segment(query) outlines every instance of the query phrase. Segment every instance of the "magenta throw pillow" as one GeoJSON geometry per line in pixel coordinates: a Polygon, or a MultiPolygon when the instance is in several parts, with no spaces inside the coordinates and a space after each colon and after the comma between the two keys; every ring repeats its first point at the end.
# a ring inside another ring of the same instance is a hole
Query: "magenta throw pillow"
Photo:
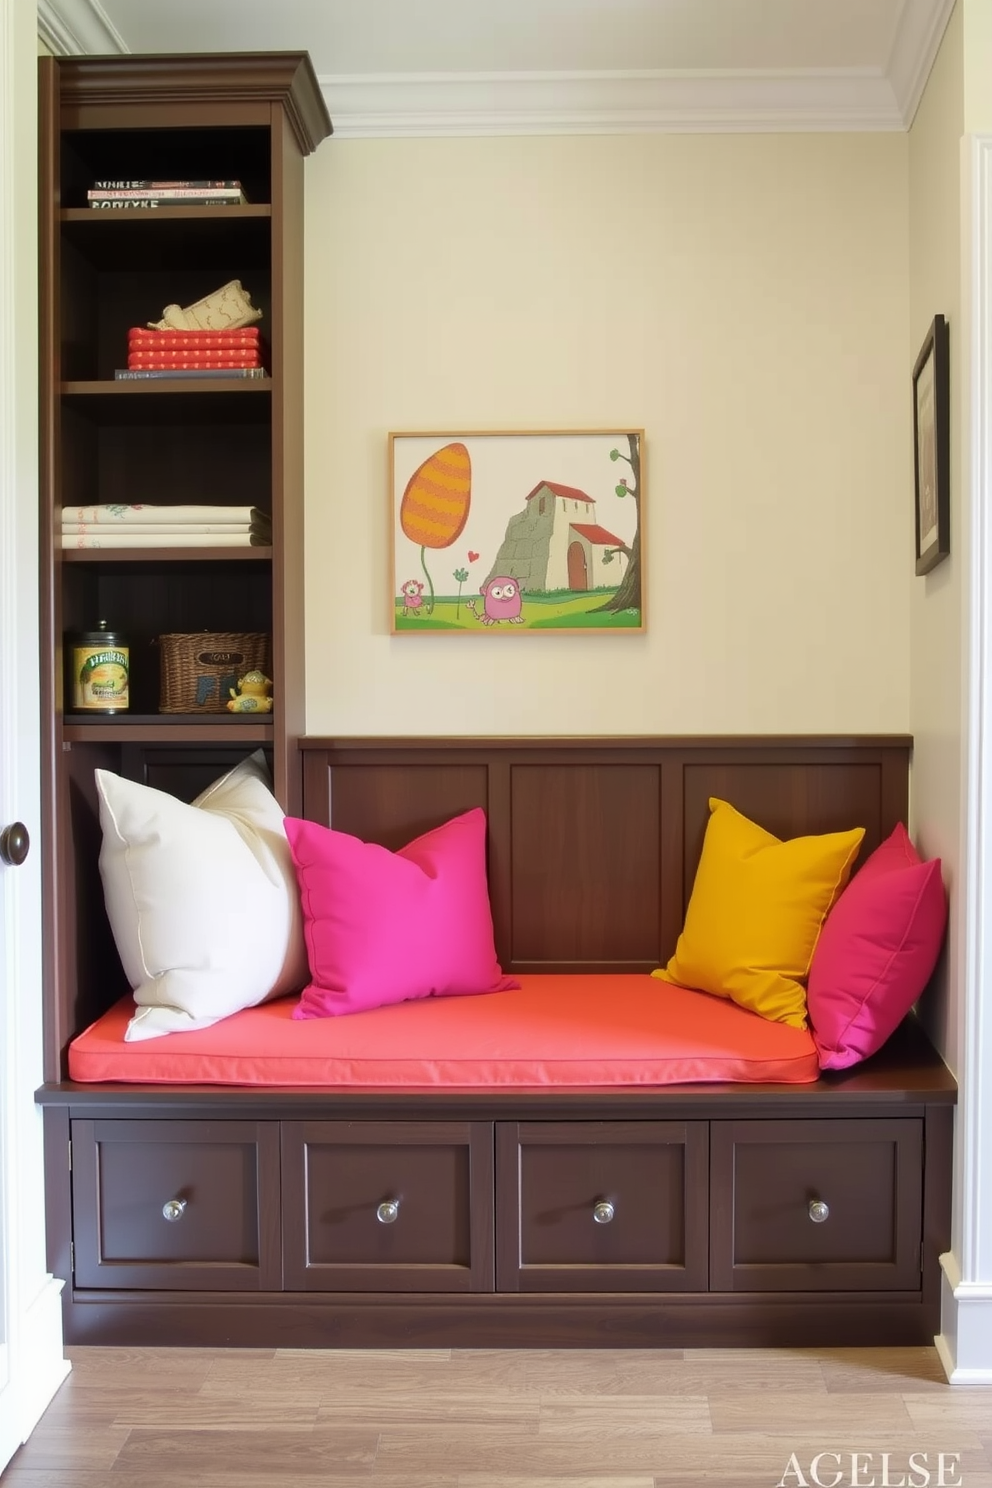
{"type": "Polygon", "coordinates": [[[486,819],[482,808],[474,808],[421,836],[396,852],[307,820],[287,817],[285,826],[299,884],[311,980],[292,1016],[301,1019],[341,1015],[413,999],[487,993],[518,987],[519,983],[503,976],[496,955],[486,872],[486,819]]]}
{"type": "Polygon", "coordinates": [[[822,1069],[844,1069],[876,1053],[910,1010],[930,979],[940,950],[947,921],[947,899],[941,875],[941,859],[921,861],[903,825],[899,824],[852,878],[825,921],[812,959],[807,986],[808,1016],[822,1069]]]}

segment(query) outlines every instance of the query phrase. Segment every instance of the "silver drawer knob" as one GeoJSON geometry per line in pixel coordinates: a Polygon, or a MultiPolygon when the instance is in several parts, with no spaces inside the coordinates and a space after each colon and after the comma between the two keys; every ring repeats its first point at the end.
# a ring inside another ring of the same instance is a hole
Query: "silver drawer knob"
{"type": "Polygon", "coordinates": [[[397,1220],[399,1212],[399,1200],[392,1200],[381,1201],[376,1210],[376,1217],[379,1222],[385,1224],[392,1224],[397,1220]]]}
{"type": "Polygon", "coordinates": [[[615,1218],[615,1208],[612,1202],[605,1200],[601,1200],[596,1202],[593,1208],[593,1217],[595,1222],[599,1224],[608,1224],[615,1218]]]}
{"type": "Polygon", "coordinates": [[[818,1199],[814,1199],[809,1202],[808,1211],[810,1220],[814,1223],[820,1224],[826,1221],[829,1216],[829,1208],[826,1202],[818,1199]]]}
{"type": "Polygon", "coordinates": [[[187,1207],[187,1201],[184,1199],[172,1199],[163,1204],[162,1214],[165,1220],[171,1222],[176,1222],[181,1219],[187,1207]]]}

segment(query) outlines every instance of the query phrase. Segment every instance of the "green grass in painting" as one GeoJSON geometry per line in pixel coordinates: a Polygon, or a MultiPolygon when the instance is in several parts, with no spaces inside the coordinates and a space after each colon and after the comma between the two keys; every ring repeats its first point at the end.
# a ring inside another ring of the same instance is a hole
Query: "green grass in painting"
{"type": "Polygon", "coordinates": [[[641,615],[639,610],[628,609],[617,613],[584,613],[578,612],[571,615],[536,621],[529,627],[533,629],[552,629],[559,628],[599,630],[637,628],[641,623],[641,615]]]}
{"type": "Polygon", "coordinates": [[[423,632],[459,630],[470,631],[496,631],[510,633],[526,630],[582,629],[597,630],[638,628],[641,623],[641,610],[630,609],[617,613],[599,611],[599,607],[614,590],[603,589],[575,595],[567,591],[525,597],[522,610],[524,625],[516,626],[504,623],[487,627],[467,609],[464,598],[459,602],[456,596],[436,596],[432,615],[404,617],[398,605],[395,612],[396,631],[423,632]]]}
{"type": "Polygon", "coordinates": [[[415,618],[405,617],[397,610],[396,617],[396,629],[414,632],[443,631],[459,630],[469,628],[456,620],[444,618],[443,607],[439,605],[432,616],[423,616],[415,618]]]}

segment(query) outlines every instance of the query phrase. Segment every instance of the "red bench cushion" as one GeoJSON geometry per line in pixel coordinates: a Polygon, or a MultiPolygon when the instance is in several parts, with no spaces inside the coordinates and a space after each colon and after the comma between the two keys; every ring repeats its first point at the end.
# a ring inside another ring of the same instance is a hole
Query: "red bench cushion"
{"type": "Polygon", "coordinates": [[[512,1088],[650,1086],[700,1082],[811,1083],[820,1073],[811,1033],[761,1017],[720,997],[660,983],[646,974],[522,975],[519,989],[477,996],[405,1002],[343,1017],[301,1021],[292,1018],[296,998],[284,998],[241,1011],[207,1029],[125,1044],[122,1035],[134,1008],[128,996],[75,1039],[69,1050],[69,1076],[74,1081],[258,1086],[395,1088],[480,1087],[512,1088]]]}

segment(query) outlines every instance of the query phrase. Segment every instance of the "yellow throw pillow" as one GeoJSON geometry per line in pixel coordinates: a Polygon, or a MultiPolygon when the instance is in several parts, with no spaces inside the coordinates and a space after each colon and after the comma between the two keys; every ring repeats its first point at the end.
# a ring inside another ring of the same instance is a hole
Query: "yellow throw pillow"
{"type": "Polygon", "coordinates": [[[823,922],[847,882],[865,832],[863,828],[782,841],[749,820],[727,802],[710,797],[710,816],[682,933],[667,967],[651,974],[672,983],[726,997],[768,1019],[806,1028],[805,981],[823,922]]]}

